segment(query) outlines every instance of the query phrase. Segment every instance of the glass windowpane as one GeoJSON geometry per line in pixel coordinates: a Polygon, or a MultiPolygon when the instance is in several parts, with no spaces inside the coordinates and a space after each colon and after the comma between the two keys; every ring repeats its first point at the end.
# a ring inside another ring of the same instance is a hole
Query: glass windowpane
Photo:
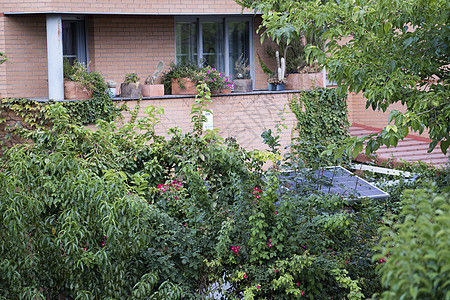
{"type": "Polygon", "coordinates": [[[228,27],[229,65],[230,74],[235,78],[236,76],[235,63],[239,58],[242,53],[244,59],[247,59],[247,64],[251,63],[250,62],[250,56],[249,33],[249,22],[228,22],[228,27]]]}
{"type": "Polygon", "coordinates": [[[197,23],[177,23],[175,28],[176,32],[175,31],[176,39],[176,63],[182,63],[186,62],[191,61],[197,62],[197,23]]]}
{"type": "Polygon", "coordinates": [[[215,68],[221,72],[224,72],[224,38],[223,23],[209,22],[203,22],[202,25],[203,52],[203,58],[204,64],[215,68]]]}

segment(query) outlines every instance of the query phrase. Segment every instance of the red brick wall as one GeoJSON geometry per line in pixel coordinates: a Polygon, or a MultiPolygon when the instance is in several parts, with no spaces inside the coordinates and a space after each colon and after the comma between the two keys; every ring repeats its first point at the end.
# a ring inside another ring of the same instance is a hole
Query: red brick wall
{"type": "MultiPolygon", "coordinates": [[[[370,107],[366,109],[365,107],[366,103],[366,98],[363,97],[362,93],[355,94],[354,92],[348,95],[348,103],[349,119],[350,123],[356,123],[361,124],[372,127],[378,128],[382,128],[389,124],[388,121],[389,115],[392,110],[398,110],[404,112],[406,111],[406,107],[405,107],[399,103],[391,104],[385,113],[381,110],[374,110],[370,107]]],[[[428,137],[426,129],[422,135],[417,132],[410,132],[410,134],[420,136],[428,137]]]]}
{"type": "MultiPolygon", "coordinates": [[[[244,147],[248,150],[256,149],[263,150],[268,150],[268,147],[262,143],[261,135],[264,130],[269,129],[275,130],[275,122],[281,120],[279,114],[288,101],[294,94],[290,93],[260,93],[262,94],[243,96],[212,96],[213,103],[209,107],[213,112],[213,123],[214,129],[219,129],[221,136],[225,138],[231,136],[236,138],[240,145],[244,147]]],[[[138,118],[147,117],[144,113],[145,107],[152,105],[156,107],[160,106],[164,108],[165,113],[161,118],[161,123],[157,125],[156,132],[161,135],[167,136],[167,129],[177,126],[184,132],[192,130],[192,126],[190,113],[191,107],[194,102],[194,97],[189,98],[179,98],[151,100],[141,100],[138,118]]],[[[283,115],[285,119],[282,123],[288,126],[288,129],[283,131],[280,138],[281,149],[290,144],[292,128],[296,125],[296,119],[294,115],[286,105],[286,111],[283,115]]],[[[124,101],[132,110],[137,105],[137,100],[124,101]]],[[[124,122],[130,121],[130,114],[126,112],[124,122]]]]}
{"type": "Polygon", "coordinates": [[[86,0],[71,1],[63,0],[46,0],[42,1],[20,0],[0,0],[0,9],[3,12],[47,12],[51,11],[56,12],[96,13],[145,14],[212,14],[216,13],[225,14],[241,14],[241,7],[233,0],[138,0],[100,0],[96,1],[86,0]]]}
{"type": "MultiPolygon", "coordinates": [[[[99,16],[88,16],[88,40],[90,67],[104,75],[106,80],[115,80],[119,86],[127,73],[136,72],[144,80],[146,76],[153,73],[159,60],[164,61],[166,71],[169,63],[175,60],[174,16],[125,16],[101,15],[99,16]]],[[[3,64],[0,68],[0,97],[48,97],[47,72],[46,27],[45,15],[29,16],[0,16],[0,50],[6,52],[12,63],[3,64]]],[[[262,71],[257,58],[257,52],[263,57],[264,62],[271,67],[275,66],[275,60],[266,57],[265,46],[273,44],[267,38],[262,46],[259,37],[255,35],[254,39],[255,51],[255,88],[265,89],[267,77],[262,71]]],[[[254,25],[255,31],[260,23],[260,19],[256,19],[254,25]]]]}
{"type": "Polygon", "coordinates": [[[166,71],[170,62],[175,60],[174,27],[174,21],[173,17],[151,16],[153,17],[96,16],[89,18],[89,55],[92,69],[99,71],[103,74],[106,80],[112,80],[116,81],[119,87],[124,78],[126,73],[136,72],[143,82],[148,75],[153,74],[156,68],[158,61],[162,60],[165,64],[166,71]]]}
{"type": "Polygon", "coordinates": [[[7,17],[0,15],[0,50],[6,53],[10,61],[0,66],[0,79],[4,82],[0,86],[0,97],[17,97],[15,96],[30,97],[38,96],[45,97],[48,95],[47,72],[46,28],[45,16],[19,16],[7,17]]]}
{"type": "MultiPolygon", "coordinates": [[[[6,65],[0,65],[0,100],[2,97],[2,95],[6,95],[6,65]]],[[[4,32],[5,19],[4,15],[0,12],[0,52],[4,52],[6,48],[5,45],[5,30],[4,32]]]]}

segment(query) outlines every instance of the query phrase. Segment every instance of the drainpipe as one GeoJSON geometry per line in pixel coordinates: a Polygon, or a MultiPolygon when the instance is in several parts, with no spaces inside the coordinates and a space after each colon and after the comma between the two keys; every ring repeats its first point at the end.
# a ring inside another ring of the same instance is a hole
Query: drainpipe
{"type": "Polygon", "coordinates": [[[62,20],[61,15],[49,14],[46,17],[47,48],[48,73],[48,77],[49,99],[58,100],[64,100],[64,86],[63,63],[62,29],[62,20]]]}

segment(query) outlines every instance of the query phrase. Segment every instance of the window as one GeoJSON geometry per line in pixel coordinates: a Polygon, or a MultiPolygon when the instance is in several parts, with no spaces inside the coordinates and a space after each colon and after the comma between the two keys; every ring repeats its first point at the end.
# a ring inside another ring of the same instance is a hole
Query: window
{"type": "Polygon", "coordinates": [[[62,21],[62,25],[63,31],[62,35],[63,41],[63,59],[68,59],[71,65],[75,60],[83,63],[87,64],[86,36],[85,21],[84,17],[71,17],[69,18],[64,18],[62,21]]]}
{"type": "Polygon", "coordinates": [[[175,18],[176,58],[176,63],[189,61],[193,61],[198,64],[203,63],[211,66],[226,74],[234,77],[235,73],[234,64],[241,54],[247,59],[249,64],[253,65],[253,57],[250,52],[252,48],[252,25],[251,18],[246,17],[240,18],[224,18],[212,17],[190,18],[175,18]]]}

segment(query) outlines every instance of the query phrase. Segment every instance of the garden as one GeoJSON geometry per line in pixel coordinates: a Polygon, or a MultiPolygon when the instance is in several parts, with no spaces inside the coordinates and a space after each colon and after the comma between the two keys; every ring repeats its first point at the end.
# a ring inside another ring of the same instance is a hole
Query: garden
{"type": "MultiPolygon", "coordinates": [[[[286,104],[296,117],[297,125],[292,132],[292,144],[285,152],[280,149],[279,136],[286,128],[282,115],[272,128],[261,129],[261,142],[266,145],[266,151],[244,149],[233,137],[224,138],[217,130],[203,130],[204,114],[212,101],[210,85],[219,74],[211,69],[196,82],[196,95],[191,110],[192,130],[185,132],[176,127],[169,129],[167,138],[156,134],[164,109],[150,105],[144,109],[146,117],[138,118],[140,108],[115,107],[108,94],[108,87],[98,73],[82,81],[96,81],[90,100],[79,102],[33,103],[26,99],[1,99],[0,110],[13,110],[30,126],[13,126],[7,136],[18,135],[23,141],[1,152],[0,162],[0,299],[367,299],[450,299],[450,164],[440,170],[421,163],[398,165],[399,175],[386,175],[363,172],[360,176],[390,194],[387,199],[362,198],[356,193],[324,193],[318,187],[323,181],[310,173],[331,166],[350,167],[352,159],[361,151],[372,152],[382,145],[394,146],[412,130],[429,132],[431,152],[437,145],[444,154],[449,149],[448,52],[448,5],[443,0],[429,1],[265,1],[237,0],[244,7],[261,12],[265,36],[277,42],[286,37],[286,43],[306,32],[322,34],[328,54],[321,47],[305,46],[305,55],[310,63],[325,67],[338,88],[303,91],[286,104]],[[346,96],[349,91],[363,92],[369,107],[385,111],[391,104],[402,103],[407,107],[405,112],[392,111],[390,123],[380,134],[357,138],[348,136],[346,96]],[[121,110],[128,110],[132,116],[128,123],[120,124],[121,110]],[[344,45],[336,42],[350,34],[354,39],[344,45]],[[95,131],[83,125],[98,122],[95,131]]],[[[180,68],[166,78],[166,85],[182,73],[180,68]]],[[[0,64],[9,59],[0,51],[0,64]]],[[[127,74],[131,82],[137,74],[127,74]]]]}
{"type": "Polygon", "coordinates": [[[325,194],[317,191],[315,180],[304,180],[302,186],[297,186],[298,179],[308,179],[308,170],[325,165],[348,164],[351,154],[344,155],[336,161],[323,150],[345,138],[345,119],[335,117],[346,112],[345,99],[336,89],[320,89],[304,93],[301,99],[293,99],[290,104],[298,119],[297,137],[289,154],[281,158],[277,134],[284,129],[282,120],[260,135],[268,151],[247,151],[231,138],[224,139],[215,131],[203,131],[203,114],[211,100],[209,87],[200,85],[191,111],[193,130],[185,133],[173,127],[168,139],[154,134],[163,110],[150,106],[145,111],[149,117],[137,119],[137,107],[130,123],[119,127],[116,122],[99,120],[96,131],[87,129],[70,118],[65,107],[59,103],[47,105],[41,121],[45,125],[20,130],[23,138],[33,142],[17,145],[5,152],[0,161],[0,241],[0,299],[54,299],[61,297],[72,299],[352,299],[381,298],[448,299],[449,223],[449,170],[430,169],[426,165],[404,166],[422,174],[414,183],[398,178],[400,183],[387,188],[391,196],[388,200],[355,199],[356,195],[325,194]],[[315,132],[301,133],[300,127],[315,121],[315,132]],[[282,179],[285,170],[295,171],[296,178],[282,179]],[[311,108],[303,111],[297,108],[306,104],[311,108]],[[320,107],[326,111],[319,111],[314,119],[314,111],[320,107]]]}

